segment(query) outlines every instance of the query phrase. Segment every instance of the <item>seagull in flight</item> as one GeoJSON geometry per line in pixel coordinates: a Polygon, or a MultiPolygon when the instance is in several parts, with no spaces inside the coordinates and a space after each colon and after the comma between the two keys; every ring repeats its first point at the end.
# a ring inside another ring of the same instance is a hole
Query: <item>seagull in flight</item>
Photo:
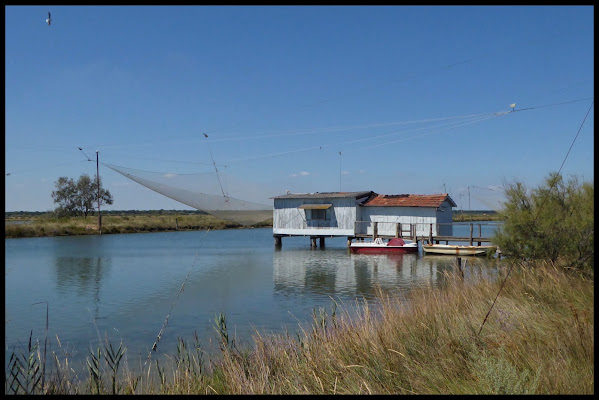
{"type": "Polygon", "coordinates": [[[52,13],[48,12],[48,19],[47,17],[46,22],[48,25],[49,27],[51,24],[51,14],[52,13]]]}

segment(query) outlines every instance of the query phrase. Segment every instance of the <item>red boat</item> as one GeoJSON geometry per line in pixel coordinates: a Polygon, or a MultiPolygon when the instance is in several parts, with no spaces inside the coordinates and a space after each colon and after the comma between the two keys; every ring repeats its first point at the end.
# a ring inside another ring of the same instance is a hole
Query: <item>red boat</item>
{"type": "Polygon", "coordinates": [[[350,247],[351,253],[385,253],[392,252],[397,253],[418,252],[418,246],[417,242],[406,242],[400,238],[394,238],[386,241],[381,238],[377,238],[373,241],[369,242],[359,242],[351,243],[350,247]]]}

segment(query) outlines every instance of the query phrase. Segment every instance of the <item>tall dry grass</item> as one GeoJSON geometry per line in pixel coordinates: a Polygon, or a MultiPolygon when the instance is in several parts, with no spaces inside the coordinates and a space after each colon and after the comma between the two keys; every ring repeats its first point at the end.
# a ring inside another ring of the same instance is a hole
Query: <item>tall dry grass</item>
{"type": "MultiPolygon", "coordinates": [[[[209,358],[199,343],[187,344],[181,341],[177,353],[167,365],[153,364],[142,373],[126,371],[122,374],[117,393],[186,394],[589,394],[594,394],[594,273],[559,269],[537,262],[534,266],[516,265],[502,287],[507,268],[494,280],[473,278],[464,281],[460,272],[447,273],[445,288],[418,288],[402,296],[380,293],[378,302],[357,301],[355,305],[337,305],[332,303],[330,308],[314,310],[312,323],[298,328],[298,332],[278,335],[255,333],[253,346],[239,347],[228,334],[225,316],[216,319],[216,326],[221,350],[218,357],[209,358]]],[[[76,390],[54,376],[49,382],[55,393],[69,387],[70,393],[92,393],[91,379],[76,390]]],[[[104,381],[105,393],[110,393],[109,369],[104,381]]]]}
{"type": "Polygon", "coordinates": [[[508,280],[479,336],[478,332],[502,281],[493,282],[482,280],[474,284],[464,283],[458,275],[449,276],[446,290],[421,289],[411,294],[408,307],[397,299],[381,294],[381,306],[375,308],[364,302],[357,316],[350,317],[347,312],[333,318],[331,314],[318,316],[310,329],[305,329],[301,338],[255,335],[256,349],[244,358],[233,352],[225,353],[223,364],[217,368],[212,386],[220,393],[319,394],[552,394],[593,393],[594,359],[593,281],[573,271],[563,271],[545,265],[532,268],[520,266],[508,280]]]}

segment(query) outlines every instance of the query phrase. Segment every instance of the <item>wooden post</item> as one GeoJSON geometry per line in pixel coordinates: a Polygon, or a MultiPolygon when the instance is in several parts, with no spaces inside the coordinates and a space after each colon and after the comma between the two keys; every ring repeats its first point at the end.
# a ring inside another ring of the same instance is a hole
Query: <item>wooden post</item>
{"type": "Polygon", "coordinates": [[[481,224],[478,224],[479,232],[479,237],[482,237],[482,231],[481,224]]]}
{"type": "Polygon", "coordinates": [[[398,223],[397,226],[398,226],[399,236],[397,237],[402,238],[403,236],[403,232],[401,223],[398,223]]]}
{"type": "Polygon", "coordinates": [[[324,237],[320,237],[320,248],[323,249],[325,248],[325,239],[324,237]]]}
{"type": "Polygon", "coordinates": [[[473,225],[474,224],[470,223],[470,232],[469,243],[471,247],[473,244],[473,225]]]}
{"type": "Polygon", "coordinates": [[[395,236],[397,238],[401,237],[400,233],[401,225],[400,223],[396,223],[395,236]]]}
{"type": "Polygon", "coordinates": [[[316,242],[316,237],[312,237],[310,238],[311,240],[311,246],[312,248],[316,248],[317,247],[316,242]]]}
{"type": "Polygon", "coordinates": [[[178,219],[176,218],[175,222],[176,220],[176,230],[178,230],[179,229],[178,224],[178,219]]]}
{"type": "Polygon", "coordinates": [[[461,258],[460,257],[456,257],[457,259],[457,263],[462,279],[464,278],[464,272],[462,268],[461,258]]]}
{"type": "Polygon", "coordinates": [[[347,245],[349,249],[351,247],[352,239],[353,238],[349,237],[347,239],[347,245]]]}
{"type": "Polygon", "coordinates": [[[282,237],[280,236],[274,236],[275,246],[276,247],[282,247],[282,237]]]}
{"type": "Polygon", "coordinates": [[[433,243],[432,236],[433,238],[432,232],[433,234],[433,225],[431,222],[429,232],[429,243],[431,244],[433,243]]]}
{"type": "Polygon", "coordinates": [[[373,222],[373,232],[372,236],[374,241],[377,237],[378,235],[378,222],[373,222]]]}

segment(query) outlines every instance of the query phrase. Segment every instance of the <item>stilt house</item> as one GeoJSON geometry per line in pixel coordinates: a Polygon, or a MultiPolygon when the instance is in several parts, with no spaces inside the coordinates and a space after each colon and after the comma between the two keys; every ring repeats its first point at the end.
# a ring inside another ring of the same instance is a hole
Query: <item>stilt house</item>
{"type": "Polygon", "coordinates": [[[360,192],[292,193],[274,197],[273,232],[274,238],[294,235],[317,237],[346,236],[350,238],[362,235],[394,236],[399,235],[407,237],[429,235],[432,229],[432,235],[451,235],[452,209],[456,204],[448,194],[418,195],[411,194],[391,195],[380,195],[370,190],[360,192]]]}

